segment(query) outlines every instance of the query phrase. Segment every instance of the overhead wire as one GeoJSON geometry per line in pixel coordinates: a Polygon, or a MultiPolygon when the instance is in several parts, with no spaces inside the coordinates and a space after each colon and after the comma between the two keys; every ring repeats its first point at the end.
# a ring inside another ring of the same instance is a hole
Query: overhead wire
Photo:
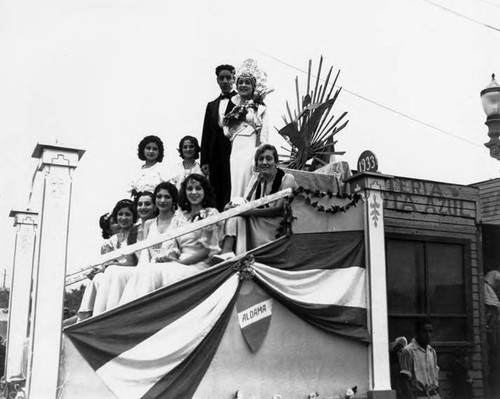
{"type": "Polygon", "coordinates": [[[488,24],[486,24],[478,20],[456,11],[441,5],[431,0],[422,0],[437,7],[445,11],[453,14],[459,17],[467,20],[476,24],[478,24],[489,29],[496,30],[494,31],[500,32],[500,28],[498,28],[488,24]]]}
{"type": "MultiPolygon", "coordinates": [[[[402,117],[422,125],[458,140],[460,140],[468,144],[473,145],[479,148],[484,149],[482,145],[445,130],[426,122],[397,110],[389,106],[385,105],[353,91],[342,87],[342,90],[352,95],[372,104],[394,113],[402,117]]],[[[309,73],[308,72],[276,57],[266,53],[256,48],[253,48],[265,56],[278,62],[290,68],[305,74],[309,73]]],[[[325,81],[324,78],[320,80],[325,81]]],[[[336,85],[335,87],[341,87],[336,85]]]]}
{"type": "Polygon", "coordinates": [[[492,5],[496,7],[500,7],[500,4],[499,3],[495,3],[490,1],[484,0],[479,0],[482,2],[487,4],[492,5]]]}

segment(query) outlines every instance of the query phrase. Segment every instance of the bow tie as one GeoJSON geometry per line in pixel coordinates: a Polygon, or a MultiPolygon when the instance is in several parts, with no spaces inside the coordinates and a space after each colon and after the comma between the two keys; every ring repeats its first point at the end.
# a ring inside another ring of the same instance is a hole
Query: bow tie
{"type": "Polygon", "coordinates": [[[230,99],[237,93],[233,91],[230,91],[232,92],[226,94],[222,93],[219,98],[222,99],[230,99]]]}

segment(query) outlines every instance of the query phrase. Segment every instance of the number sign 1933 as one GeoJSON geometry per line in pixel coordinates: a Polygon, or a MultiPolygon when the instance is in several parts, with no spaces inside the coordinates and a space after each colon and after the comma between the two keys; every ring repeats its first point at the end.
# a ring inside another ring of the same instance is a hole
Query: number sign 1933
{"type": "Polygon", "coordinates": [[[357,166],[358,173],[367,172],[378,172],[378,162],[376,157],[374,153],[368,150],[367,150],[362,152],[362,153],[358,159],[357,166]]]}

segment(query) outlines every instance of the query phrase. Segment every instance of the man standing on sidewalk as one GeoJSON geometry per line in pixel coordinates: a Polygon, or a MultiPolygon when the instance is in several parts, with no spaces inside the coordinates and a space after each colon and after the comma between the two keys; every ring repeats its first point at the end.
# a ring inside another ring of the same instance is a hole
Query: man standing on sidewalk
{"type": "Polygon", "coordinates": [[[416,336],[413,338],[412,342],[403,348],[400,355],[401,379],[401,386],[405,398],[412,399],[420,398],[435,399],[440,399],[438,388],[439,380],[439,368],[437,364],[437,356],[435,351],[430,345],[433,334],[433,324],[432,320],[428,318],[416,320],[415,327],[416,336]]]}

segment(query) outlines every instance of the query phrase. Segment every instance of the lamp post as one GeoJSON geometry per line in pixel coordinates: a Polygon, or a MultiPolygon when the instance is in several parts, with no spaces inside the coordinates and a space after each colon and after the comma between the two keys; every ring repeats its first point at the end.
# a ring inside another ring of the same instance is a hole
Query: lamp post
{"type": "Polygon", "coordinates": [[[490,150],[490,156],[500,161],[500,138],[499,140],[500,132],[500,86],[495,79],[495,74],[492,74],[492,79],[489,85],[484,89],[480,93],[484,111],[487,115],[487,119],[485,123],[489,128],[488,135],[490,139],[487,143],[483,144],[490,150]]]}

